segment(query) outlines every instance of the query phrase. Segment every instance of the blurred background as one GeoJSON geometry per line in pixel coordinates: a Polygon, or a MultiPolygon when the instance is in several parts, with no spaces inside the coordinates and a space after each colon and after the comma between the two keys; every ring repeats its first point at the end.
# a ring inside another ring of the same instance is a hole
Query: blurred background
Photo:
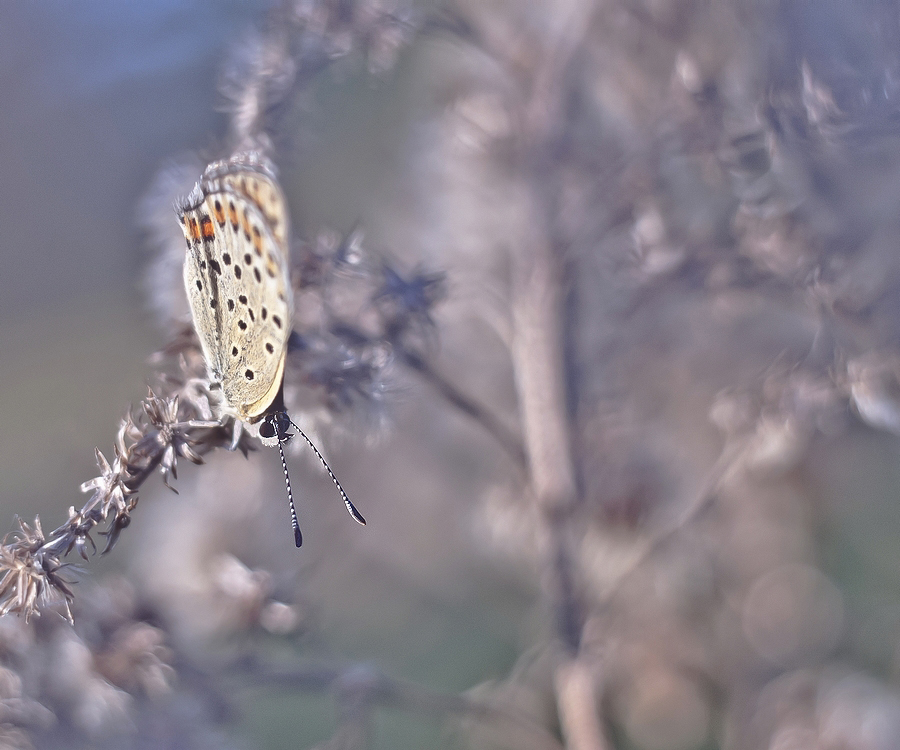
{"type": "Polygon", "coordinates": [[[169,365],[150,358],[189,326],[181,279],[183,241],[171,204],[189,191],[208,162],[228,156],[249,135],[273,157],[291,209],[299,350],[290,356],[285,388],[291,414],[319,445],[369,525],[354,525],[315,459],[297,443],[288,453],[305,543],[294,549],[278,455],[270,450],[210,453],[196,468],[182,461],[173,493],[153,476],[114,550],[65,571],[75,583],[74,628],[48,608],[39,619],[0,618],[0,748],[385,748],[900,749],[900,505],[900,253],[900,3],[708,2],[701,0],[555,0],[545,3],[298,0],[281,3],[7,4],[0,12],[0,228],[1,521],[9,533],[38,514],[48,532],[86,501],[78,486],[97,474],[94,446],[111,458],[119,424],[169,365]]]}

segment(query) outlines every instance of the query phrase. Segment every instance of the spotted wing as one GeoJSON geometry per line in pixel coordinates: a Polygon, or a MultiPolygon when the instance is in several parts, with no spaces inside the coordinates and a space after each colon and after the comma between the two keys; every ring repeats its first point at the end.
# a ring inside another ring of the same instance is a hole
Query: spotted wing
{"type": "Polygon", "coordinates": [[[254,203],[263,215],[277,243],[287,255],[289,226],[287,206],[282,192],[278,184],[273,170],[267,161],[254,152],[246,152],[235,155],[227,161],[214,163],[208,167],[204,175],[203,184],[212,192],[218,189],[219,182],[254,203]]]}
{"type": "MultiPolygon", "coordinates": [[[[270,220],[253,196],[263,199],[275,196],[269,205],[285,206],[278,185],[267,175],[249,167],[231,165],[231,171],[222,176],[206,174],[198,190],[182,209],[181,216],[188,245],[184,269],[184,277],[194,321],[212,379],[220,383],[227,403],[243,420],[252,421],[266,412],[280,389],[293,308],[286,246],[272,229],[270,220]],[[246,193],[241,191],[248,185],[255,186],[246,193]]],[[[277,224],[287,230],[286,213],[282,213],[277,224]]]]}

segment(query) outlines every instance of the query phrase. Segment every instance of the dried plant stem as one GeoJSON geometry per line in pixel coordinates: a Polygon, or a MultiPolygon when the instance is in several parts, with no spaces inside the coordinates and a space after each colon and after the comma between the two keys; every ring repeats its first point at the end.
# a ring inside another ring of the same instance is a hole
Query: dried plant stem
{"type": "Polygon", "coordinates": [[[591,665],[586,664],[584,660],[576,658],[566,661],[557,668],[554,677],[560,720],[567,747],[571,750],[601,750],[608,746],[598,715],[595,678],[591,665]]]}
{"type": "Polygon", "coordinates": [[[570,517],[577,496],[569,439],[561,345],[563,339],[561,285],[549,242],[518,255],[513,294],[514,343],[512,353],[531,475],[531,488],[543,531],[542,545],[547,567],[545,588],[557,618],[557,632],[566,649],[567,657],[557,669],[555,680],[559,716],[569,747],[579,750],[600,750],[607,746],[597,715],[595,688],[590,668],[581,662],[579,655],[582,613],[575,583],[570,517]]]}
{"type": "Polygon", "coordinates": [[[578,495],[570,443],[563,351],[565,336],[563,313],[562,243],[556,240],[557,199],[548,167],[554,163],[554,144],[563,120],[567,73],[593,5],[576,0],[562,7],[562,21],[551,34],[531,81],[522,111],[525,130],[522,141],[521,164],[534,204],[530,215],[534,217],[530,246],[519,247],[513,257],[512,306],[514,332],[512,354],[534,502],[543,533],[541,541],[546,568],[544,588],[556,616],[557,634],[567,654],[557,667],[554,680],[558,715],[568,747],[573,750],[605,750],[608,746],[598,714],[597,686],[592,668],[579,653],[583,618],[582,604],[577,593],[571,518],[578,495]]]}
{"type": "Polygon", "coordinates": [[[430,363],[416,353],[404,349],[401,353],[404,364],[412,370],[439,392],[447,402],[474,420],[499,442],[520,469],[527,470],[528,461],[521,440],[492,414],[488,408],[464,393],[432,367],[430,363]]]}
{"type": "Polygon", "coordinates": [[[560,344],[562,337],[560,283],[547,250],[540,247],[517,263],[513,308],[514,330],[513,357],[532,486],[538,506],[544,515],[551,519],[569,511],[575,498],[575,481],[570,449],[560,344]]]}

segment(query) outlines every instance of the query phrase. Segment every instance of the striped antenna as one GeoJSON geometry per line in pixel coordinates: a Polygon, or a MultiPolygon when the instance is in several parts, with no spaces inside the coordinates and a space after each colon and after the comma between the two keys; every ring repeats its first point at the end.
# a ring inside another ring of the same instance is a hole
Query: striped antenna
{"type": "Polygon", "coordinates": [[[278,446],[286,483],[292,527],[294,532],[295,543],[298,548],[302,546],[302,534],[297,517],[287,465],[283,448],[283,440],[279,438],[278,446]]]}
{"type": "Polygon", "coordinates": [[[306,434],[285,414],[285,416],[289,422],[305,440],[325,468],[341,496],[348,511],[353,519],[358,523],[364,526],[366,525],[365,519],[348,497],[342,486],[327,462],[314,444],[306,434]]]}
{"type": "Polygon", "coordinates": [[[311,448],[324,467],[338,490],[351,517],[361,525],[366,525],[365,519],[349,498],[330,466],[310,438],[288,416],[286,412],[280,411],[271,414],[266,417],[265,423],[260,429],[260,435],[267,438],[276,437],[286,483],[292,527],[294,532],[295,543],[298,548],[302,546],[302,536],[297,516],[283,445],[294,435],[288,432],[288,425],[293,426],[311,448]]]}

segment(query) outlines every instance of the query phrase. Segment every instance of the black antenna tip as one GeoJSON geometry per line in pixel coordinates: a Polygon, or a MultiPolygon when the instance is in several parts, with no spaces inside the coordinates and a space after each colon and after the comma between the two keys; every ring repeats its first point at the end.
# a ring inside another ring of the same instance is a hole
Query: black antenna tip
{"type": "Polygon", "coordinates": [[[292,527],[294,532],[295,544],[298,549],[302,546],[302,536],[299,523],[297,517],[287,465],[283,448],[283,444],[289,438],[284,433],[279,424],[275,422],[275,417],[266,418],[266,422],[261,426],[260,434],[262,434],[262,427],[271,427],[278,439],[277,444],[284,474],[289,504],[289,508],[292,527]]]}
{"type": "MultiPolygon", "coordinates": [[[[355,521],[361,525],[365,526],[366,522],[364,518],[349,498],[343,488],[336,476],[323,456],[316,446],[300,427],[289,418],[286,412],[280,412],[275,418],[280,418],[286,421],[287,425],[280,421],[279,428],[282,434],[286,433],[287,426],[292,425],[303,438],[323,465],[332,481],[338,490],[347,510],[355,521]]],[[[287,478],[287,470],[282,450],[282,460],[286,476],[287,478]]]]}
{"type": "Polygon", "coordinates": [[[352,502],[350,502],[348,497],[346,505],[353,519],[359,524],[363,526],[367,525],[365,519],[352,502]]]}

